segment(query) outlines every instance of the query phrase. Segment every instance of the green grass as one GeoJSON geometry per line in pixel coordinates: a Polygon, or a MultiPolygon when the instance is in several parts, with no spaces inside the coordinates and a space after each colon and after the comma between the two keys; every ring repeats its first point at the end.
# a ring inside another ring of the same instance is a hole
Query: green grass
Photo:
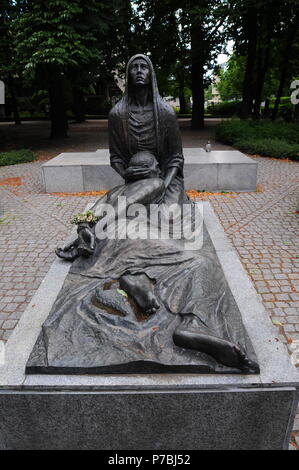
{"type": "Polygon", "coordinates": [[[291,123],[264,121],[245,121],[237,119],[230,119],[232,120],[222,121],[216,128],[216,140],[235,147],[249,154],[259,154],[265,156],[279,158],[286,158],[299,161],[299,123],[291,123]]]}
{"type": "Polygon", "coordinates": [[[12,165],[21,163],[25,163],[33,161],[35,157],[32,151],[28,149],[23,149],[19,150],[15,150],[7,152],[0,153],[0,166],[12,165]]]}

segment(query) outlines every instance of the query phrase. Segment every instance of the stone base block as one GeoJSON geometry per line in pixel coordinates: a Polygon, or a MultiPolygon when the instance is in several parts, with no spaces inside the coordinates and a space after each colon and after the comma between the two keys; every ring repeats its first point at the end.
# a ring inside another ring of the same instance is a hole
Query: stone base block
{"type": "Polygon", "coordinates": [[[278,449],[287,448],[286,440],[290,416],[296,393],[294,389],[266,389],[194,390],[177,386],[168,389],[144,390],[107,390],[101,392],[97,390],[81,391],[78,386],[76,391],[51,391],[43,389],[24,392],[8,392],[0,394],[1,425],[4,448],[11,449],[44,449],[175,450],[278,449]]]}
{"type": "MultiPolygon", "coordinates": [[[[185,161],[184,172],[186,189],[194,189],[210,191],[256,191],[257,162],[238,151],[213,151],[209,153],[199,148],[184,148],[185,161]]],[[[42,165],[42,175],[45,192],[74,192],[108,190],[123,182],[122,178],[111,168],[108,149],[101,149],[96,152],[88,153],[63,153],[42,165]]]]}

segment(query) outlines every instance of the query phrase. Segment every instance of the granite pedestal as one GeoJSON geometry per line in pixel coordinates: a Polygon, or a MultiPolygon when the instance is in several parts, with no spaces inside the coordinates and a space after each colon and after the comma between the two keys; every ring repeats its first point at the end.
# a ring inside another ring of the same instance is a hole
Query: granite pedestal
{"type": "MultiPolygon", "coordinates": [[[[185,159],[184,174],[185,188],[210,191],[256,191],[257,162],[238,151],[213,151],[209,153],[200,148],[184,148],[184,155],[185,159]]],[[[95,152],[85,153],[63,153],[42,165],[42,176],[45,192],[81,192],[86,191],[109,190],[123,182],[122,178],[111,168],[108,149],[102,149],[95,152]]]]}
{"type": "Polygon", "coordinates": [[[197,374],[93,375],[25,375],[26,363],[44,322],[69,270],[69,265],[61,260],[55,261],[21,319],[6,345],[4,363],[0,368],[0,449],[103,449],[116,450],[127,449],[146,450],[239,449],[287,449],[298,401],[299,378],[285,347],[277,338],[277,330],[272,324],[238,258],[226,237],[209,204],[204,202],[204,219],[229,285],[241,312],[243,321],[255,349],[262,373],[254,375],[201,375],[197,374]]]}

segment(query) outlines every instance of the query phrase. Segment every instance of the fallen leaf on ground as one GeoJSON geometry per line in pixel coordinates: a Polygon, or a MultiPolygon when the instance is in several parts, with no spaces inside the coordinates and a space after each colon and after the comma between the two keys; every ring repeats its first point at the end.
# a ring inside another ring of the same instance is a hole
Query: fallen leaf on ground
{"type": "Polygon", "coordinates": [[[6,214],[5,213],[1,219],[0,217],[0,224],[9,224],[13,221],[16,220],[16,216],[11,215],[13,214],[7,213],[6,214]]]}
{"type": "Polygon", "coordinates": [[[226,192],[209,192],[204,190],[200,190],[190,189],[192,190],[187,190],[186,193],[191,199],[198,198],[205,198],[209,196],[222,196],[231,198],[235,198],[237,194],[238,193],[226,192]]]}
{"type": "Polygon", "coordinates": [[[279,326],[283,326],[282,323],[276,320],[272,319],[272,323],[275,325],[279,326]]]}
{"type": "Polygon", "coordinates": [[[0,186],[7,186],[16,187],[22,185],[22,178],[20,177],[10,177],[12,178],[8,178],[0,179],[0,186]]]}
{"type": "Polygon", "coordinates": [[[128,297],[128,295],[125,291],[121,289],[117,289],[117,292],[124,296],[124,297],[128,297]]]}
{"type": "Polygon", "coordinates": [[[92,196],[102,196],[104,195],[109,191],[105,190],[101,190],[99,191],[90,191],[73,193],[61,192],[54,192],[49,194],[52,194],[54,196],[65,197],[69,197],[92,196]]]}
{"type": "Polygon", "coordinates": [[[257,184],[256,187],[256,192],[261,193],[259,192],[263,192],[262,187],[260,184],[257,184]]]}

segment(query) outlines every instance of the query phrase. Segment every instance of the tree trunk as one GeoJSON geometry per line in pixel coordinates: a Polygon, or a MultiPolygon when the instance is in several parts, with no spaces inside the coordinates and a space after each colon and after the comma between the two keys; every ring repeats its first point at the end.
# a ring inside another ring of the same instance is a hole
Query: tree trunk
{"type": "Polygon", "coordinates": [[[270,115],[270,99],[267,98],[265,101],[264,114],[264,118],[268,118],[270,115]]]}
{"type": "Polygon", "coordinates": [[[204,63],[202,54],[203,40],[202,41],[203,33],[201,23],[197,22],[191,25],[191,52],[192,62],[191,66],[192,94],[193,105],[192,106],[192,120],[191,127],[195,129],[204,128],[204,105],[205,101],[204,96],[204,63]]]}
{"type": "Polygon", "coordinates": [[[50,73],[49,96],[50,100],[50,106],[51,128],[51,138],[59,139],[67,137],[68,123],[66,113],[65,103],[64,88],[64,81],[62,73],[58,70],[52,70],[50,73]]]}
{"type": "Polygon", "coordinates": [[[270,52],[270,41],[265,52],[265,56],[263,64],[260,69],[258,73],[256,87],[256,91],[254,107],[254,111],[253,113],[255,118],[259,118],[260,114],[260,108],[262,100],[262,96],[264,85],[264,83],[269,64],[270,52]]]}
{"type": "Polygon", "coordinates": [[[261,48],[259,56],[261,63],[257,71],[257,77],[255,98],[254,109],[253,113],[255,118],[260,118],[260,106],[261,106],[264,83],[269,64],[270,59],[271,41],[273,36],[274,28],[274,22],[276,18],[277,8],[276,2],[270,2],[268,6],[264,12],[264,17],[266,17],[266,28],[267,28],[265,40],[265,46],[261,48]]]}
{"type": "Polygon", "coordinates": [[[285,47],[282,54],[282,63],[280,68],[281,70],[280,80],[278,88],[276,95],[276,98],[273,110],[272,117],[272,121],[275,121],[276,117],[277,117],[280,101],[284,88],[288,70],[289,61],[293,43],[297,32],[297,17],[292,25],[287,36],[285,47]]]}
{"type": "Polygon", "coordinates": [[[184,88],[183,86],[180,86],[179,93],[180,112],[180,114],[186,114],[187,111],[186,102],[184,88]]]}
{"type": "Polygon", "coordinates": [[[79,86],[74,85],[72,88],[73,98],[73,109],[75,120],[77,123],[81,123],[85,121],[85,107],[84,94],[82,90],[79,86]]]}
{"type": "Polygon", "coordinates": [[[241,119],[248,119],[252,112],[253,102],[254,78],[254,74],[256,58],[257,35],[258,25],[258,10],[254,7],[250,7],[248,11],[247,20],[247,24],[249,25],[248,42],[248,47],[246,68],[243,85],[243,96],[240,114],[241,119]]]}
{"type": "Polygon", "coordinates": [[[127,61],[135,52],[135,44],[133,43],[133,39],[131,27],[132,15],[132,8],[131,1],[129,0],[123,0],[122,5],[123,3],[123,29],[124,41],[127,58],[127,61]]]}
{"type": "Polygon", "coordinates": [[[12,75],[10,74],[9,73],[8,79],[8,83],[12,101],[12,107],[15,123],[17,125],[21,125],[21,122],[18,107],[17,99],[15,89],[14,80],[12,75]]]}

